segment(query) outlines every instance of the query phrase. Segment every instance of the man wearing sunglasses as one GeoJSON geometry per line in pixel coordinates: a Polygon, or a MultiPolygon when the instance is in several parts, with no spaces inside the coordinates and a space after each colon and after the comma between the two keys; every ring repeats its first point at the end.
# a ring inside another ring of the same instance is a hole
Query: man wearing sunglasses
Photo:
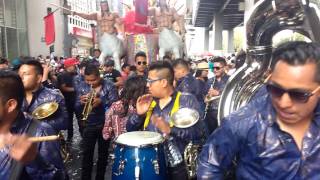
{"type": "Polygon", "coordinates": [[[145,52],[141,51],[139,52],[137,52],[135,56],[135,63],[136,71],[130,75],[130,77],[135,76],[143,76],[146,80],[147,78],[147,57],[145,52]]]}
{"type": "Polygon", "coordinates": [[[256,99],[238,111],[227,117],[222,121],[222,125],[212,134],[199,157],[198,179],[219,179],[223,178],[223,173],[229,170],[232,164],[232,161],[236,159],[236,179],[320,179],[320,104],[319,100],[320,94],[320,45],[315,43],[297,42],[289,42],[278,47],[272,54],[272,65],[271,74],[268,80],[266,87],[268,93],[256,99]]]}
{"type": "MultiPolygon", "coordinates": [[[[225,72],[225,66],[227,65],[226,60],[222,57],[215,57],[213,60],[214,64],[213,67],[214,77],[210,78],[207,82],[205,92],[207,92],[207,97],[216,97],[220,96],[226,84],[229,77],[225,72]]],[[[207,110],[205,120],[208,126],[208,130],[210,134],[216,129],[218,125],[217,119],[219,100],[219,98],[215,98],[217,99],[207,102],[207,110]]]]}

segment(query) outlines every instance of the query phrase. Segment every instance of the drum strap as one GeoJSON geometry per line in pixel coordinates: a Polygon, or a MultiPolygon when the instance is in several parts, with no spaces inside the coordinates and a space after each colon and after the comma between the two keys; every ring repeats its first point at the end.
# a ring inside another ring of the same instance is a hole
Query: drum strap
{"type": "MultiPolygon", "coordinates": [[[[157,104],[156,101],[153,100],[151,103],[151,104],[147,112],[146,117],[144,123],[143,129],[145,130],[149,124],[150,120],[153,110],[157,104]]],[[[178,91],[175,99],[174,104],[171,110],[170,115],[171,116],[176,112],[179,110],[180,104],[180,99],[181,93],[182,92],[178,91]]],[[[170,120],[169,124],[171,128],[172,126],[173,128],[173,122],[170,120]]]]}

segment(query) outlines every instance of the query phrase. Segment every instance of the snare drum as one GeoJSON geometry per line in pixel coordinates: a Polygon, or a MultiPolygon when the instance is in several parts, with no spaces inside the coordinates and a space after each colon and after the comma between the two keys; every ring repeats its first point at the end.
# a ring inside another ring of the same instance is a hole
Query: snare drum
{"type": "Polygon", "coordinates": [[[134,132],[129,132],[122,134],[116,139],[115,144],[115,149],[114,151],[115,157],[112,169],[112,180],[129,180],[133,179],[144,180],[164,180],[167,176],[165,158],[164,152],[162,144],[164,140],[161,134],[155,132],[143,131],[138,131],[134,132]]]}

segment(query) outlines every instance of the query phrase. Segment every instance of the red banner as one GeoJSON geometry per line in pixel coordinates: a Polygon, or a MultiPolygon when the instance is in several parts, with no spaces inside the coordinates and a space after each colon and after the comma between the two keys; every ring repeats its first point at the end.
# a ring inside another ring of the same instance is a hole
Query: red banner
{"type": "Polygon", "coordinates": [[[55,31],[54,14],[52,13],[44,17],[45,27],[45,39],[46,45],[48,45],[52,44],[55,40],[55,31]]]}
{"type": "Polygon", "coordinates": [[[135,12],[136,10],[135,17],[135,22],[139,24],[147,24],[148,12],[148,0],[135,0],[135,12]]]}

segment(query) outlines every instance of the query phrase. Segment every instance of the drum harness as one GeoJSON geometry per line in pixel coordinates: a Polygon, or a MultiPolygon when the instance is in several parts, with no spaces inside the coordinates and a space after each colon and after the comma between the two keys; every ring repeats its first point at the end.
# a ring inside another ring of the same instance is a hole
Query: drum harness
{"type": "MultiPolygon", "coordinates": [[[[184,161],[186,165],[188,172],[188,176],[193,178],[196,174],[197,164],[196,162],[200,147],[201,146],[197,144],[193,144],[191,140],[186,147],[184,153],[184,159],[178,148],[174,143],[173,141],[173,137],[168,136],[170,137],[167,137],[167,146],[165,146],[165,150],[167,157],[168,163],[170,167],[175,167],[184,161]]],[[[155,100],[152,100],[151,104],[147,112],[146,117],[144,123],[143,130],[147,130],[146,129],[149,124],[153,110],[157,104],[155,100]]],[[[171,110],[170,115],[171,116],[180,109],[180,97],[182,93],[179,90],[174,101],[174,104],[171,110]]],[[[171,128],[175,125],[174,124],[170,118],[169,125],[171,128]]]]}

